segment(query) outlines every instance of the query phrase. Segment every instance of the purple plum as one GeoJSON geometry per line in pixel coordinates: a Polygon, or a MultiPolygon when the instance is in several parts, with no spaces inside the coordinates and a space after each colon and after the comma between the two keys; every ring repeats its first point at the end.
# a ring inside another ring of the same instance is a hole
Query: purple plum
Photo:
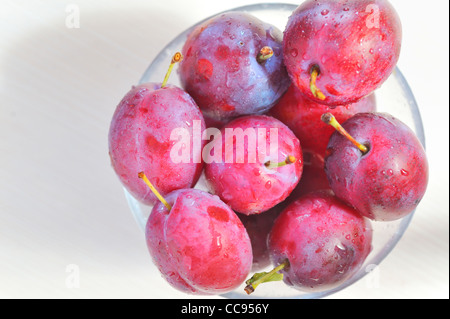
{"type": "Polygon", "coordinates": [[[262,114],[271,108],[288,88],[291,83],[283,62],[282,39],[282,32],[275,27],[266,23],[247,13],[241,12],[229,12],[218,15],[199,25],[189,34],[182,51],[184,58],[180,65],[179,73],[183,88],[193,97],[206,117],[221,122],[243,115],[262,114]]]}

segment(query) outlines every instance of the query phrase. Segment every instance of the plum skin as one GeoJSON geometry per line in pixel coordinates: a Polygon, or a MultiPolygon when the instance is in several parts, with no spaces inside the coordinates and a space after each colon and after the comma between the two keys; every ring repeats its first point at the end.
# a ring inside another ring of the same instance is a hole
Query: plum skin
{"type": "Polygon", "coordinates": [[[189,35],[183,47],[182,51],[184,58],[179,67],[179,73],[182,86],[195,100],[206,117],[220,122],[227,121],[242,115],[261,114],[271,108],[288,88],[290,80],[283,62],[282,43],[282,32],[272,25],[263,22],[250,14],[242,12],[226,12],[211,19],[196,27],[189,35]],[[257,62],[257,55],[264,46],[269,46],[274,50],[274,55],[266,61],[261,63],[257,62]]]}
{"type": "Polygon", "coordinates": [[[337,196],[354,207],[363,215],[373,220],[380,221],[391,221],[400,219],[413,212],[422,199],[426,191],[429,177],[429,169],[427,157],[424,148],[412,130],[401,121],[386,113],[360,113],[343,123],[343,128],[360,143],[368,146],[369,150],[365,155],[348,140],[337,132],[332,135],[328,145],[328,154],[325,160],[325,168],[330,186],[337,196]]]}
{"type": "Polygon", "coordinates": [[[401,49],[402,29],[400,20],[395,10],[387,0],[340,0],[336,1],[324,0],[308,0],[301,4],[290,17],[284,33],[284,58],[287,69],[292,81],[301,91],[305,96],[319,103],[330,105],[343,105],[353,103],[377,89],[389,77],[398,61],[401,49]],[[318,67],[320,71],[316,84],[325,96],[326,100],[321,100],[313,95],[310,88],[311,71],[314,66],[318,67]],[[371,25],[375,12],[370,8],[377,8],[379,15],[378,25],[371,25]]]}
{"type": "Polygon", "coordinates": [[[318,191],[302,196],[287,207],[276,220],[268,239],[271,260],[275,265],[279,265],[287,260],[290,264],[281,271],[284,275],[283,279],[286,284],[298,290],[312,292],[324,291],[338,286],[355,274],[361,267],[372,249],[372,226],[369,220],[359,215],[357,211],[338,199],[329,191],[318,191]]]}
{"type": "Polygon", "coordinates": [[[201,159],[201,149],[198,154],[194,154],[193,141],[193,133],[194,121],[199,121],[202,132],[205,128],[205,122],[203,116],[195,102],[188,94],[179,88],[171,85],[162,88],[160,83],[145,83],[134,87],[126,94],[117,107],[111,121],[108,138],[109,144],[109,153],[112,167],[126,189],[139,201],[148,205],[153,205],[158,201],[156,197],[137,175],[143,170],[155,188],[164,196],[174,190],[193,187],[199,179],[204,165],[201,159]],[[173,146],[177,141],[170,141],[171,131],[178,128],[184,128],[189,131],[191,143],[191,159],[189,163],[174,163],[171,159],[170,152],[173,146]]]}
{"type": "Polygon", "coordinates": [[[244,282],[250,272],[252,264],[252,246],[247,232],[241,221],[233,211],[216,196],[197,189],[184,189],[175,191],[167,195],[166,200],[173,207],[170,211],[161,203],[157,203],[153,208],[147,223],[145,230],[147,246],[153,261],[165,279],[175,288],[186,293],[200,295],[208,295],[225,293],[235,289],[244,282]]]}
{"type": "MultiPolygon", "coordinates": [[[[249,151],[247,138],[244,139],[244,155],[243,163],[238,163],[236,156],[236,140],[232,141],[234,155],[232,163],[228,163],[225,157],[226,151],[222,152],[222,162],[211,161],[207,153],[205,160],[205,181],[210,192],[217,195],[236,212],[247,215],[259,214],[266,211],[285,200],[297,185],[301,177],[303,169],[303,160],[300,142],[288,127],[275,118],[263,115],[254,115],[250,116],[244,116],[231,121],[220,129],[223,149],[227,143],[227,130],[235,130],[240,128],[244,131],[248,129],[266,129],[266,155],[261,163],[259,157],[262,153],[260,144],[256,143],[256,163],[249,162],[248,157],[249,151]],[[269,143],[270,129],[278,129],[278,150],[273,155],[269,153],[269,143]],[[293,156],[297,159],[295,163],[274,169],[268,169],[264,164],[269,161],[276,163],[284,161],[287,156],[293,156]]],[[[215,141],[211,143],[219,143],[215,141]]]]}
{"type": "Polygon", "coordinates": [[[329,112],[333,114],[338,122],[343,123],[357,113],[375,112],[377,108],[375,95],[372,94],[354,103],[335,107],[317,103],[305,97],[295,85],[291,85],[288,90],[279,101],[267,114],[276,118],[288,126],[299,139],[301,143],[303,151],[308,151],[313,154],[324,157],[330,137],[336,131],[332,127],[322,122],[321,117],[325,113],[329,112]]]}

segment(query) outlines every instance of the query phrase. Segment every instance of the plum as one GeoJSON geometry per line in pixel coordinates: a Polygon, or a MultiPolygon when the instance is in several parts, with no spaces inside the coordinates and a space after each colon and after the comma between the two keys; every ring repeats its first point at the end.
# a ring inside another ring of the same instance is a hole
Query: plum
{"type": "Polygon", "coordinates": [[[312,292],[324,291],[337,287],[353,276],[361,267],[372,249],[372,226],[370,220],[363,217],[354,209],[334,196],[331,191],[318,191],[300,197],[286,208],[276,220],[268,239],[270,256],[275,267],[271,272],[257,274],[247,281],[246,292],[251,294],[260,283],[274,280],[274,275],[281,274],[277,279],[298,290],[312,292]]]}
{"type": "Polygon", "coordinates": [[[220,131],[220,136],[212,141],[212,150],[205,153],[205,179],[210,192],[217,195],[235,211],[247,215],[258,214],[268,210],[286,199],[298,183],[301,177],[303,165],[301,146],[299,141],[288,127],[278,120],[272,117],[261,115],[253,115],[251,116],[244,116],[227,123],[220,131]]]}
{"type": "Polygon", "coordinates": [[[139,201],[148,205],[153,205],[157,200],[153,193],[138,179],[137,172],[144,171],[158,190],[164,195],[176,190],[195,186],[202,172],[204,164],[201,157],[201,149],[194,148],[193,132],[195,126],[200,130],[205,130],[205,123],[201,112],[193,99],[183,90],[170,84],[162,88],[160,83],[145,83],[134,87],[129,91],[118,105],[112,118],[109,133],[109,153],[113,169],[126,189],[139,201]],[[176,162],[171,159],[171,151],[177,141],[171,138],[172,131],[177,129],[184,129],[189,133],[191,142],[188,146],[190,151],[189,161],[181,162],[176,162]]]}
{"type": "Polygon", "coordinates": [[[282,32],[275,27],[264,22],[245,12],[226,12],[198,25],[189,35],[183,47],[182,52],[185,58],[180,65],[179,73],[182,86],[195,100],[206,117],[221,122],[226,121],[242,115],[262,114],[272,107],[287,89],[291,83],[283,62],[282,41],[282,32]]]}
{"type": "Polygon", "coordinates": [[[368,95],[381,86],[394,70],[400,56],[402,37],[402,29],[400,20],[395,10],[387,0],[307,0],[300,5],[290,17],[284,33],[284,56],[285,64],[293,84],[297,86],[304,95],[316,102],[333,106],[351,104],[368,95]]]}
{"type": "Polygon", "coordinates": [[[244,282],[252,267],[252,247],[247,231],[235,213],[224,203],[218,197],[197,189],[182,189],[169,193],[165,198],[165,202],[158,202],[153,208],[147,223],[145,232],[147,245],[153,261],[163,276],[174,288],[187,293],[199,295],[221,294],[235,289],[244,282]]]}
{"type": "Polygon", "coordinates": [[[337,196],[354,207],[363,215],[371,219],[379,221],[391,221],[400,219],[413,212],[425,194],[427,187],[429,175],[429,168],[425,149],[413,131],[405,124],[388,113],[359,113],[340,125],[331,114],[325,114],[322,120],[335,126],[337,130],[330,139],[325,160],[325,169],[331,188],[337,196]]]}

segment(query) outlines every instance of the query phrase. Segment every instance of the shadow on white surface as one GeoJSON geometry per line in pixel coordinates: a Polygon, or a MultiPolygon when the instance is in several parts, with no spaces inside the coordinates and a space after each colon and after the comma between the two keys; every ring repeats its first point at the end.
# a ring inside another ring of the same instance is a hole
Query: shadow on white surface
{"type": "Polygon", "coordinates": [[[110,166],[107,143],[109,123],[116,105],[132,84],[136,84],[152,58],[177,32],[177,26],[184,19],[173,12],[154,12],[143,6],[119,10],[82,10],[80,29],[70,29],[65,26],[65,11],[57,16],[46,16],[44,11],[36,20],[24,15],[9,18],[23,20],[20,24],[29,26],[20,31],[1,56],[2,74],[5,83],[1,110],[2,116],[0,129],[2,156],[0,203],[2,213],[0,229],[2,240],[0,275],[1,282],[0,295],[8,298],[29,297],[85,298],[112,297],[185,298],[183,294],[170,289],[153,266],[142,235],[130,213],[119,182],[110,166]],[[79,281],[75,280],[75,269],[79,270],[79,281]],[[156,32],[154,26],[164,26],[156,32]]]}

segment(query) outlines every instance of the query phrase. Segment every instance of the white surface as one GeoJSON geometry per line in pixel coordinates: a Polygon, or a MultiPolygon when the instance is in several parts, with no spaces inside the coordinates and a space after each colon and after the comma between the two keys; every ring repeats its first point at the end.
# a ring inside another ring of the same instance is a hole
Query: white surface
{"type": "MultiPolygon", "coordinates": [[[[129,88],[138,81],[144,71],[160,49],[179,33],[196,22],[220,11],[261,1],[152,0],[104,1],[73,0],[19,1],[0,0],[0,273],[0,298],[194,298],[170,289],[152,265],[143,236],[129,210],[120,185],[110,166],[107,147],[107,132],[114,108],[129,88]],[[80,27],[71,29],[66,27],[73,11],[65,12],[70,3],[80,8],[80,27]],[[80,281],[73,281],[78,272],[80,281]]],[[[424,122],[431,173],[427,195],[420,205],[409,229],[396,248],[381,265],[376,277],[371,275],[329,298],[449,298],[449,219],[449,123],[449,87],[448,1],[441,0],[419,1],[391,0],[402,20],[404,32],[403,50],[399,64],[416,97],[424,122]]]]}

